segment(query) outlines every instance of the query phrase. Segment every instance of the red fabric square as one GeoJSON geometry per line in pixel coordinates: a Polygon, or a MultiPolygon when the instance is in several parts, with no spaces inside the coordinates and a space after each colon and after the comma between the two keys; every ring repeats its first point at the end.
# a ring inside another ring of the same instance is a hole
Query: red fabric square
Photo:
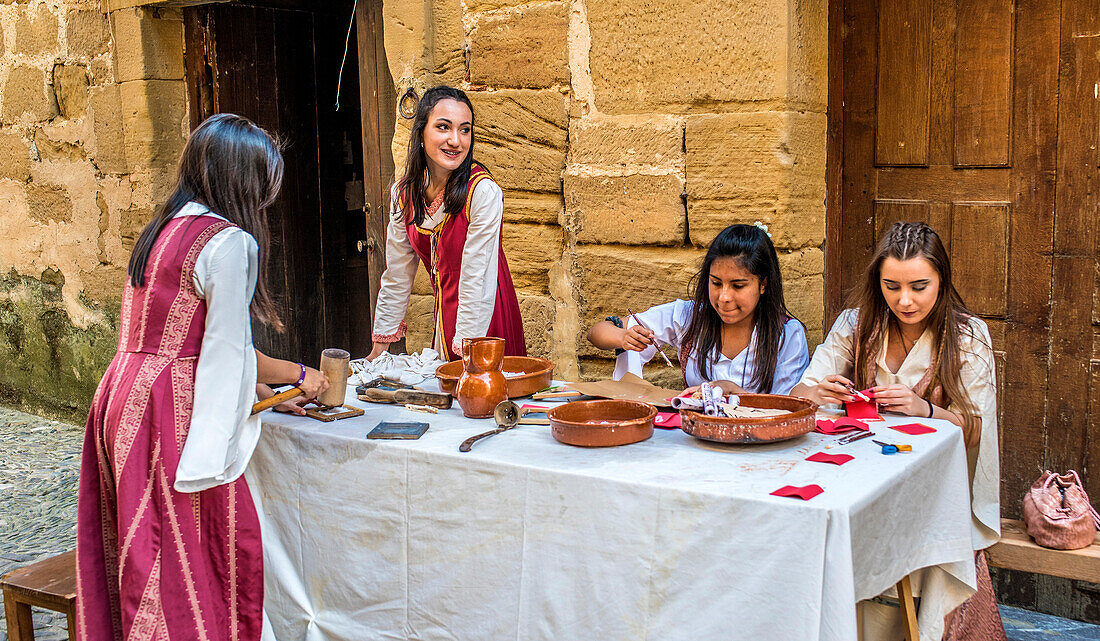
{"type": "Polygon", "coordinates": [[[668,429],[679,428],[681,427],[681,418],[679,412],[658,412],[654,420],[654,426],[656,427],[668,429]]]}
{"type": "Polygon", "coordinates": [[[845,407],[846,413],[849,418],[859,419],[867,421],[876,421],[883,420],[879,414],[875,403],[861,400],[845,403],[845,407]]]}
{"type": "Polygon", "coordinates": [[[808,500],[822,493],[823,489],[819,486],[815,484],[811,484],[803,487],[791,486],[785,486],[769,494],[782,497],[795,497],[804,500],[808,500]]]}
{"type": "Polygon", "coordinates": [[[869,429],[865,422],[846,417],[842,417],[835,420],[823,419],[817,420],[815,430],[816,432],[828,435],[834,435],[858,430],[865,431],[869,429]]]}
{"type": "Polygon", "coordinates": [[[918,435],[936,432],[937,429],[917,423],[910,423],[912,424],[896,425],[889,426],[890,428],[904,433],[910,435],[918,435]]]}
{"type": "Polygon", "coordinates": [[[831,463],[839,466],[854,459],[853,456],[846,454],[829,454],[822,452],[818,452],[806,458],[807,461],[826,463],[831,463]]]}

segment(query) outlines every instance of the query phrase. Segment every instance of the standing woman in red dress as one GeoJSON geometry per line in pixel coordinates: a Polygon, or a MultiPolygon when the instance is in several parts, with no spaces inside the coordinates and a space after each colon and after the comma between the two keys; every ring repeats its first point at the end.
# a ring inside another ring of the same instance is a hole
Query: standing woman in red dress
{"type": "Polygon", "coordinates": [[[435,295],[435,333],[433,346],[446,361],[460,358],[462,338],[489,336],[504,338],[506,355],[527,355],[518,302],[502,246],[503,193],[486,168],[473,160],[473,107],[464,91],[440,85],[427,91],[419,102],[412,126],[404,174],[391,192],[391,215],[387,230],[386,263],[374,313],[372,360],[405,335],[405,315],[419,261],[426,264],[435,295]]]}
{"type": "Polygon", "coordinates": [[[262,633],[263,575],[259,521],[249,489],[242,475],[260,435],[259,416],[249,416],[257,382],[296,384],[311,397],[329,387],[325,374],[302,365],[265,356],[252,346],[251,318],[282,328],[263,280],[268,244],[265,214],[280,189],[284,164],[277,145],[267,133],[243,117],[218,113],[194,130],[183,151],[175,189],[140,235],[131,257],[122,302],[118,351],[98,386],[87,421],[78,495],[77,554],[77,638],[86,641],[114,641],[120,639],[202,639],[212,641],[257,641],[262,633]]]}

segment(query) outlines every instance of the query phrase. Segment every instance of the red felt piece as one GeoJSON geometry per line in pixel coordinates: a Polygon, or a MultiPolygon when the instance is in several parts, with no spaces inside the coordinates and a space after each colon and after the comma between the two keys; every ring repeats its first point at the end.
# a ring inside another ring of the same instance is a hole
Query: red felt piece
{"type": "Polygon", "coordinates": [[[678,412],[658,412],[654,420],[655,427],[670,429],[681,427],[681,418],[678,412]]]}
{"type": "Polygon", "coordinates": [[[918,435],[936,432],[936,429],[928,426],[917,423],[911,423],[913,424],[895,425],[889,426],[890,428],[904,433],[910,435],[918,435]]]}
{"type": "Polygon", "coordinates": [[[823,489],[819,486],[815,484],[811,484],[803,487],[791,486],[785,486],[769,494],[782,497],[795,497],[804,500],[808,500],[822,493],[823,489]]]}
{"type": "Polygon", "coordinates": [[[860,400],[845,403],[845,408],[847,417],[867,421],[879,421],[884,419],[878,414],[876,403],[860,400]]]}
{"type": "Polygon", "coordinates": [[[823,419],[817,420],[815,430],[816,432],[828,435],[840,434],[857,430],[866,431],[870,428],[862,421],[846,417],[842,417],[835,420],[823,419]]]}
{"type": "Polygon", "coordinates": [[[805,458],[809,461],[834,464],[839,466],[854,459],[853,456],[846,454],[830,454],[819,452],[805,458]]]}

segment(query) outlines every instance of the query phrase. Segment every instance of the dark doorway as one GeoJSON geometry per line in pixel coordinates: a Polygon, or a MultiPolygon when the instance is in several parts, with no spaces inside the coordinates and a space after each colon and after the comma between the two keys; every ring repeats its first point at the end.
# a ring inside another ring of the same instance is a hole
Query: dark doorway
{"type": "MultiPolygon", "coordinates": [[[[316,365],[322,348],[342,347],[357,357],[369,352],[371,315],[364,190],[363,116],[380,119],[393,103],[361,105],[359,72],[365,56],[371,74],[385,68],[381,45],[381,28],[366,31],[353,28],[347,41],[353,6],[351,1],[316,2],[280,2],[213,4],[184,9],[185,50],[192,128],[212,113],[231,112],[243,115],[282,138],[286,167],[282,193],[270,212],[271,255],[266,274],[286,331],[279,334],[260,324],[253,325],[255,346],[269,355],[316,365]],[[377,40],[360,50],[358,40],[364,36],[377,40]],[[337,83],[341,87],[337,109],[337,83]]],[[[366,190],[377,193],[381,187],[371,184],[366,190]]],[[[368,181],[379,182],[376,168],[368,181]]],[[[367,166],[378,167],[377,157],[367,166]]]]}

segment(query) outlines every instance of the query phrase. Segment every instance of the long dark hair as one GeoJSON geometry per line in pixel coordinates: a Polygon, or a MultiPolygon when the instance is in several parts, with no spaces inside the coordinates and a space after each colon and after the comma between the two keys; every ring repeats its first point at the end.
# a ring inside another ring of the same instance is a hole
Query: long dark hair
{"type": "Polygon", "coordinates": [[[854,371],[857,387],[862,389],[876,384],[871,373],[890,322],[897,322],[881,291],[881,266],[887,257],[903,260],[920,257],[928,261],[940,276],[940,287],[935,305],[928,314],[926,326],[933,331],[933,348],[932,377],[923,393],[924,398],[931,396],[937,386],[942,387],[944,407],[951,402],[957,403],[963,411],[964,428],[971,429],[975,424],[976,408],[962,382],[960,340],[964,331],[970,333],[969,320],[973,315],[967,308],[952,282],[948,254],[938,234],[924,222],[897,222],[879,241],[875,254],[867,268],[861,286],[852,293],[850,305],[859,309],[854,345],[854,371]]]}
{"type": "Polygon", "coordinates": [[[694,278],[693,313],[682,342],[696,351],[698,371],[701,377],[708,381],[712,379],[712,361],[718,357],[723,321],[710,303],[709,288],[710,269],[715,260],[722,258],[735,258],[740,266],[759,278],[765,289],[754,313],[754,321],[757,337],[756,344],[751,346],[755,359],[752,378],[746,389],[769,393],[774,379],[785,322],[794,317],[785,305],[781,276],[776,251],[770,239],[763,230],[752,225],[734,224],[721,231],[710,244],[699,271],[694,278]]]}
{"type": "Polygon", "coordinates": [[[269,246],[266,210],[274,201],[281,187],[284,166],[279,143],[268,133],[244,117],[224,113],[210,116],[192,132],[183,150],[179,164],[177,182],[171,194],[158,210],[137,239],[128,267],[131,284],[137,288],[145,285],[147,259],[159,235],[176,213],[190,201],[198,202],[243,229],[255,238],[259,249],[259,266],[257,286],[250,308],[254,317],[282,331],[282,324],[278,318],[264,278],[269,246]]]}
{"type": "MultiPolygon", "coordinates": [[[[471,111],[471,128],[474,123],[473,106],[466,94],[458,89],[443,85],[430,88],[418,102],[410,134],[404,174],[398,182],[398,192],[402,198],[401,209],[405,216],[411,215],[412,222],[417,225],[422,224],[426,216],[427,205],[424,201],[424,191],[428,185],[428,163],[423,144],[423,136],[431,111],[439,101],[446,99],[456,100],[466,105],[471,111]]],[[[466,156],[460,166],[452,172],[444,188],[444,207],[446,211],[456,213],[464,208],[467,196],[468,185],[473,166],[474,135],[472,135],[466,156]]]]}

